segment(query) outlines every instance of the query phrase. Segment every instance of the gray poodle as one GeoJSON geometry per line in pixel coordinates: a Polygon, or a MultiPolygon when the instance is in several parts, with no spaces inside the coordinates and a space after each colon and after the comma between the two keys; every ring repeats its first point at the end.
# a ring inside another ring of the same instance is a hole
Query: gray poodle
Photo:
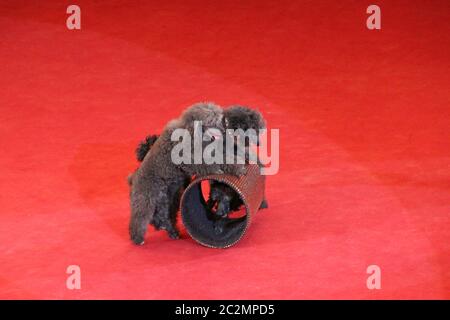
{"type": "Polygon", "coordinates": [[[156,229],[165,229],[171,238],[179,238],[179,233],[176,227],[176,214],[178,210],[180,193],[193,176],[227,173],[236,176],[243,175],[246,171],[245,165],[239,164],[173,164],[171,157],[171,151],[179,142],[170,140],[175,129],[187,129],[194,137],[194,121],[202,121],[203,131],[213,128],[218,129],[224,133],[223,109],[211,103],[200,103],[190,107],[177,119],[173,120],[168,123],[159,137],[145,156],[139,168],[129,177],[129,181],[131,189],[130,194],[131,214],[129,228],[131,240],[136,244],[143,244],[148,224],[153,224],[156,229]]]}

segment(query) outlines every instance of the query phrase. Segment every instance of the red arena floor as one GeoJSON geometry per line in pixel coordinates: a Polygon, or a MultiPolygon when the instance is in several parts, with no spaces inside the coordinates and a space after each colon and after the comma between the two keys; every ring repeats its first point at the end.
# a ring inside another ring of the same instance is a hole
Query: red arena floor
{"type": "Polygon", "coordinates": [[[81,9],[81,30],[67,30],[67,1],[1,1],[0,7],[0,149],[0,299],[450,299],[450,1],[376,1],[381,10],[381,31],[366,28],[368,2],[360,1],[205,1],[201,0],[165,1],[75,1],[81,9]],[[257,108],[265,115],[269,128],[280,129],[280,171],[267,179],[267,197],[270,207],[258,213],[244,239],[230,249],[208,249],[191,240],[182,226],[181,240],[170,240],[164,232],[148,231],[145,246],[133,246],[128,237],[129,189],[125,179],[138,165],[133,154],[138,142],[148,134],[160,132],[168,120],[178,116],[184,108],[198,101],[212,101],[224,106],[237,103],[257,108]],[[72,264],[81,269],[81,290],[66,288],[67,269],[72,264]],[[370,264],[381,269],[381,289],[369,289],[366,283],[370,264]]]}

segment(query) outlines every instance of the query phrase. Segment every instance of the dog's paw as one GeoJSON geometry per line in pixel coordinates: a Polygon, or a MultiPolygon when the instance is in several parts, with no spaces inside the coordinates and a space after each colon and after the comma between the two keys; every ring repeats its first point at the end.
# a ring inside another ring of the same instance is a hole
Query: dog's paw
{"type": "Polygon", "coordinates": [[[174,227],[168,227],[170,228],[166,228],[167,234],[168,234],[170,239],[180,239],[180,234],[176,228],[174,227]]]}
{"type": "Polygon", "coordinates": [[[265,209],[269,207],[268,204],[267,200],[265,199],[264,198],[260,205],[259,209],[265,209]]]}
{"type": "Polygon", "coordinates": [[[169,232],[168,233],[169,237],[172,239],[180,239],[180,236],[178,231],[177,230],[173,230],[169,232]]]}
{"type": "Polygon", "coordinates": [[[144,236],[136,235],[132,235],[131,238],[132,242],[137,245],[143,245],[144,243],[144,236]]]}

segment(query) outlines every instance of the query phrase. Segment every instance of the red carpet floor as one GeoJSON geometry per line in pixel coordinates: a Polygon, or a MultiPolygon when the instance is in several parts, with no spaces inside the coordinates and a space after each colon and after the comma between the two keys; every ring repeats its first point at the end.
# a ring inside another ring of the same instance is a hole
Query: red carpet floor
{"type": "Polygon", "coordinates": [[[5,1],[0,4],[0,179],[0,299],[100,299],[104,298],[193,299],[261,299],[359,298],[364,299],[450,298],[450,1],[376,1],[382,11],[382,30],[370,32],[366,27],[368,1],[110,1],[106,2],[76,1],[82,12],[82,30],[70,32],[65,26],[67,1],[5,1]],[[280,172],[268,178],[267,195],[271,208],[259,213],[242,242],[226,251],[205,248],[193,242],[183,229],[181,241],[170,240],[165,233],[149,230],[145,247],[131,245],[126,229],[129,215],[127,176],[137,165],[133,153],[138,141],[149,133],[159,132],[166,122],[192,103],[207,100],[223,105],[239,103],[257,107],[264,113],[271,128],[280,128],[280,172]],[[381,290],[368,290],[366,267],[374,263],[381,268],[381,290]],[[66,289],[67,265],[81,266],[81,290],[66,289]]]}

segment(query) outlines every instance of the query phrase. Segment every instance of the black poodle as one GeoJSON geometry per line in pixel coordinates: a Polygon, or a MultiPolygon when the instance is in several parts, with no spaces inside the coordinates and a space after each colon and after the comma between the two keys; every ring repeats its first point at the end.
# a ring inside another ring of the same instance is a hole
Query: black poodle
{"type": "MultiPolygon", "coordinates": [[[[232,129],[237,130],[241,128],[244,132],[252,128],[257,134],[254,141],[245,141],[243,153],[245,158],[245,163],[249,163],[251,146],[253,144],[259,145],[259,130],[266,128],[266,123],[260,112],[241,106],[232,106],[224,110],[224,120],[226,129],[232,129]]],[[[230,187],[224,183],[214,181],[210,181],[210,194],[207,203],[210,210],[215,209],[215,213],[218,219],[215,224],[215,229],[216,233],[221,233],[223,229],[224,224],[227,220],[228,214],[233,211],[237,211],[243,203],[239,195],[230,187]]],[[[260,209],[268,208],[268,204],[265,195],[260,205],[260,209]]],[[[235,140],[234,153],[238,154],[238,145],[235,140]]],[[[258,158],[256,160],[259,167],[263,167],[258,158]]]]}

